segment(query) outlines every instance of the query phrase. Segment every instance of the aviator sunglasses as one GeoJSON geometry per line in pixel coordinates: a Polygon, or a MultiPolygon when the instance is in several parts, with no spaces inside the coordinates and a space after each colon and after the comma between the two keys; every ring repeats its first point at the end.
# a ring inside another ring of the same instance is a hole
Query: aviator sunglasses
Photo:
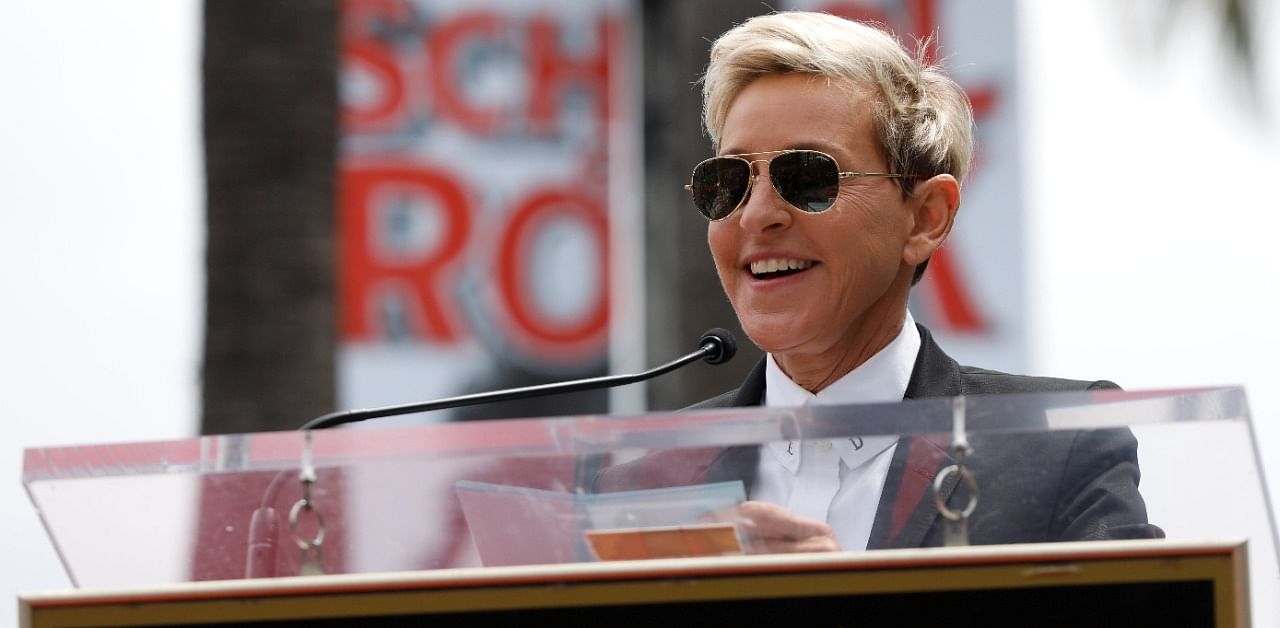
{"type": "Polygon", "coordinates": [[[735,212],[746,200],[756,177],[752,164],[766,161],[769,165],[769,178],[776,193],[791,206],[808,213],[819,213],[831,208],[837,197],[841,179],[855,177],[916,178],[912,175],[885,173],[841,172],[835,159],[826,153],[814,150],[782,150],[712,157],[701,162],[693,170],[690,183],[685,187],[691,194],[695,206],[709,221],[723,220],[735,212]],[[768,159],[748,160],[746,155],[774,155],[768,159]]]}

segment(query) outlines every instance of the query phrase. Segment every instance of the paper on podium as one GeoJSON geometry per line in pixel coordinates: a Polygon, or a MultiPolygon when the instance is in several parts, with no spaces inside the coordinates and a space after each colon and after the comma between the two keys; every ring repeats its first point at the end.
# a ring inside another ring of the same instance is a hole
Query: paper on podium
{"type": "Polygon", "coordinates": [[[743,544],[733,523],[705,524],[705,516],[732,508],[745,501],[745,489],[739,481],[680,487],[592,494],[578,494],[470,481],[458,481],[456,489],[473,541],[485,566],[579,562],[602,558],[636,558],[726,554],[740,552],[743,544]],[[588,545],[587,532],[611,531],[611,534],[596,534],[595,549],[588,545]]]}

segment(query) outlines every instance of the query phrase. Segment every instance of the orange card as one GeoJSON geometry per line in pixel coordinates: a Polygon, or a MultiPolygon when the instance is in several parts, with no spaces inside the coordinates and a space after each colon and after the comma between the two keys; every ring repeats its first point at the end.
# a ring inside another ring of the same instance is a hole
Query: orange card
{"type": "Polygon", "coordinates": [[[583,534],[598,560],[629,560],[663,558],[735,555],[744,553],[733,523],[707,523],[677,526],[587,531],[583,534]]]}

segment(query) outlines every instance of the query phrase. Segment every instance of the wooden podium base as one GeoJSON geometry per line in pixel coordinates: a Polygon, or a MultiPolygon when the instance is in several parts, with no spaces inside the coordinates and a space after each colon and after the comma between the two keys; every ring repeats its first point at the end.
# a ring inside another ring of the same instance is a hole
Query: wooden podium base
{"type": "Polygon", "coordinates": [[[82,590],[23,595],[18,599],[21,626],[37,628],[71,626],[192,626],[238,624],[265,626],[559,626],[570,625],[655,626],[777,625],[801,628],[832,625],[1063,626],[1249,626],[1246,542],[1145,540],[875,551],[871,552],[661,560],[203,582],[142,588],[82,590]]]}

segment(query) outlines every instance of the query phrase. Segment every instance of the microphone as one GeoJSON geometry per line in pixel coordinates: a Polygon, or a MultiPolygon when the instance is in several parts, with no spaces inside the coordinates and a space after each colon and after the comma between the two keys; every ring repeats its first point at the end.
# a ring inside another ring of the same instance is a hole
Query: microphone
{"type": "Polygon", "coordinates": [[[729,331],[722,328],[713,328],[704,333],[699,340],[699,346],[703,349],[709,349],[703,360],[712,365],[718,365],[730,361],[736,354],[737,346],[735,337],[729,331]]]}
{"type": "Polygon", "coordinates": [[[647,380],[672,371],[699,360],[715,365],[726,363],[736,354],[736,341],[730,332],[721,328],[712,328],[700,337],[697,350],[670,362],[640,373],[598,377],[471,394],[421,402],[366,409],[358,409],[335,412],[314,418],[303,425],[300,430],[324,429],[375,418],[404,415],[478,404],[512,400],[620,386],[647,380]]]}

